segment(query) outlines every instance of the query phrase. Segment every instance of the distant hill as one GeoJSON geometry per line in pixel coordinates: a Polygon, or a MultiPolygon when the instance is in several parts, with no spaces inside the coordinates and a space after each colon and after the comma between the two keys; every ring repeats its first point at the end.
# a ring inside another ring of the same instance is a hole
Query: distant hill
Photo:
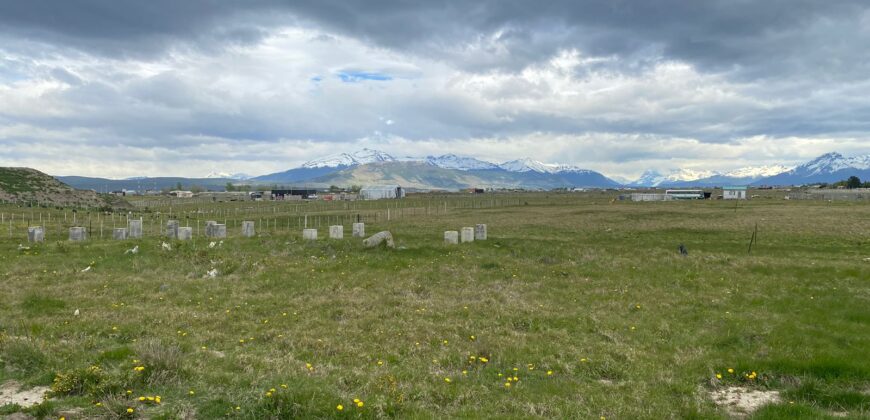
{"type": "Polygon", "coordinates": [[[406,188],[455,190],[472,187],[487,188],[509,188],[548,189],[566,187],[587,187],[596,188],[617,187],[617,183],[594,171],[582,171],[546,173],[533,171],[513,172],[501,168],[489,169],[476,169],[462,170],[439,167],[424,161],[375,162],[373,163],[355,166],[327,175],[306,181],[307,185],[323,187],[333,185],[399,184],[406,188]]]}
{"type": "Polygon", "coordinates": [[[131,190],[139,191],[152,190],[161,190],[165,188],[175,189],[180,182],[183,189],[189,189],[194,186],[199,186],[207,190],[224,191],[227,182],[238,183],[237,180],[222,178],[195,178],[173,177],[153,177],[155,178],[144,177],[133,179],[126,179],[118,180],[101,178],[74,176],[58,176],[57,179],[76,188],[90,190],[112,192],[110,191],[131,190]]]}
{"type": "Polygon", "coordinates": [[[82,206],[87,207],[126,207],[130,204],[118,197],[108,196],[102,196],[90,190],[75,189],[46,174],[31,168],[0,167],[0,201],[9,202],[35,202],[40,205],[68,207],[82,206]]]}

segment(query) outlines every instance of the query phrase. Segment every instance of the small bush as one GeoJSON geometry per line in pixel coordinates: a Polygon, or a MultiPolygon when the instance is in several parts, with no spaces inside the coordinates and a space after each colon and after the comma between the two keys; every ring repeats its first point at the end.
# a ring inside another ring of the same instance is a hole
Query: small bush
{"type": "Polygon", "coordinates": [[[183,366],[183,358],[184,354],[181,348],[175,344],[168,345],[156,340],[147,340],[139,343],[136,348],[136,354],[138,355],[139,365],[145,368],[140,374],[142,381],[148,385],[178,383],[180,379],[187,376],[183,366]]]}
{"type": "Polygon", "coordinates": [[[50,388],[50,396],[77,395],[83,395],[99,393],[101,385],[107,377],[99,366],[90,366],[88,367],[58,373],[55,378],[50,388]]]}

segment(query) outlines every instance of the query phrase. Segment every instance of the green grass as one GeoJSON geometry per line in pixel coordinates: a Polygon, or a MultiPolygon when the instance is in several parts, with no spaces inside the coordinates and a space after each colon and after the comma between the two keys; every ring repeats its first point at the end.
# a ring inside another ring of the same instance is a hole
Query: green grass
{"type": "Polygon", "coordinates": [[[870,316],[870,262],[870,206],[864,204],[755,200],[735,206],[727,202],[613,203],[603,194],[530,194],[514,197],[526,205],[497,208],[452,208],[447,212],[366,224],[368,233],[390,228],[400,249],[367,250],[349,236],[343,241],[302,242],[300,231],[264,230],[256,239],[228,238],[222,247],[208,248],[204,237],[161,252],[159,237],[123,242],[93,240],[83,244],[50,242],[17,252],[18,238],[0,240],[0,379],[49,386],[58,374],[76,391],[60,393],[47,404],[25,411],[48,417],[77,408],[80,416],[127,417],[126,409],[151,418],[205,418],[373,417],[727,418],[707,395],[714,387],[735,385],[781,391],[783,402],[760,409],[753,418],[870,417],[870,316]],[[490,240],[452,247],[441,244],[443,232],[476,223],[488,223],[490,240]],[[759,224],[758,243],[746,254],[754,223],[759,224]],[[163,403],[138,402],[138,397],[160,395],[163,403]],[[215,280],[203,277],[212,267],[221,273],[215,280]],[[135,243],[141,247],[138,255],[123,255],[135,243]],[[690,250],[685,258],[676,251],[681,242],[690,250]],[[755,370],[758,379],[742,377],[755,370]]]}

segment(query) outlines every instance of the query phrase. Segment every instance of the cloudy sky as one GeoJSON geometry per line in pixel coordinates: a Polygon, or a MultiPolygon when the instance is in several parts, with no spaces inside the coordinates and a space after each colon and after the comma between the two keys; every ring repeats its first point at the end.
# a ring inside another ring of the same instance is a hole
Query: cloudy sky
{"type": "Polygon", "coordinates": [[[31,166],[52,174],[114,177],[175,175],[200,177],[214,170],[258,174],[284,170],[323,155],[369,147],[399,156],[458,153],[498,162],[527,156],[547,162],[570,163],[616,176],[633,177],[650,168],[732,169],[752,165],[798,163],[832,150],[848,155],[870,152],[870,7],[866,1],[739,0],[703,1],[556,0],[544,1],[346,1],[68,0],[0,1],[0,166],[31,166]]]}

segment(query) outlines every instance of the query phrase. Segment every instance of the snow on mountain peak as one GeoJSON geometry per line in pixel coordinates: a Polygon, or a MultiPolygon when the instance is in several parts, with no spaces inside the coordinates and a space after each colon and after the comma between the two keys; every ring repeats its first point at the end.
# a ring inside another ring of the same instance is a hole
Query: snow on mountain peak
{"type": "Polygon", "coordinates": [[[870,154],[846,157],[836,152],[830,152],[822,155],[806,163],[795,168],[792,172],[801,172],[808,176],[820,174],[830,173],[849,168],[862,169],[870,169],[870,154]]]}
{"type": "Polygon", "coordinates": [[[387,153],[371,149],[365,148],[352,153],[342,153],[330,155],[325,157],[306,162],[301,166],[304,168],[317,168],[330,167],[351,166],[379,162],[386,162],[397,160],[387,153]]]}
{"type": "Polygon", "coordinates": [[[216,179],[230,179],[245,180],[250,178],[250,175],[243,173],[236,173],[222,172],[214,170],[207,175],[203,178],[216,179]]]}
{"type": "Polygon", "coordinates": [[[498,168],[498,165],[471,157],[464,156],[460,156],[453,154],[447,154],[439,156],[426,156],[425,161],[431,165],[442,168],[449,169],[453,169],[465,171],[472,170],[493,169],[498,168]]]}
{"type": "Polygon", "coordinates": [[[777,175],[791,170],[795,167],[784,166],[786,165],[774,164],[776,165],[771,165],[751,167],[744,167],[730,171],[724,174],[725,176],[739,178],[751,178],[755,179],[777,175]]]}

